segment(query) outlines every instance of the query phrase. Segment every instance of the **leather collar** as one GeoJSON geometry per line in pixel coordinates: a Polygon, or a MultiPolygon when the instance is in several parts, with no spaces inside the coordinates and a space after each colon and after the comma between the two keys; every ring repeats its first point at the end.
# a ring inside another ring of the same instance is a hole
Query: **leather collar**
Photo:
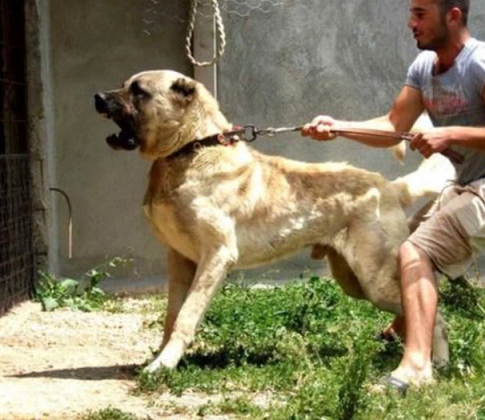
{"type": "Polygon", "coordinates": [[[201,148],[205,147],[222,146],[229,146],[239,141],[238,135],[244,135],[246,129],[235,126],[232,131],[228,132],[220,133],[200,139],[197,139],[193,141],[188,143],[178,150],[166,158],[170,159],[189,156],[201,148]]]}

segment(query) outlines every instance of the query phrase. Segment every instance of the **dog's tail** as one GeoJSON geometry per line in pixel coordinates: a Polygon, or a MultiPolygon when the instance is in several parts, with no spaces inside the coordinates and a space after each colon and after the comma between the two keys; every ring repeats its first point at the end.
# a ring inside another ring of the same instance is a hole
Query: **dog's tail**
{"type": "MultiPolygon", "coordinates": [[[[416,133],[420,132],[427,131],[433,127],[433,125],[427,114],[425,113],[421,114],[412,127],[410,131],[412,133],[416,133]]],[[[404,140],[398,144],[390,148],[393,155],[395,159],[399,161],[402,164],[404,164],[404,160],[406,153],[407,148],[406,141],[404,140]]]]}
{"type": "Polygon", "coordinates": [[[412,204],[417,200],[424,197],[432,199],[438,196],[443,190],[447,186],[455,179],[456,173],[454,167],[447,158],[440,154],[434,154],[429,158],[424,160],[416,171],[392,181],[393,187],[395,187],[399,197],[402,206],[406,207],[412,204]]]}

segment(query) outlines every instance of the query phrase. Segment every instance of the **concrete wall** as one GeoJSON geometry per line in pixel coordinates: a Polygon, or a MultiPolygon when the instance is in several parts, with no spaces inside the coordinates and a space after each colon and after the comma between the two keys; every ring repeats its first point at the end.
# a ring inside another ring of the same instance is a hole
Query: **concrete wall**
{"type": "MultiPolygon", "coordinates": [[[[112,123],[101,120],[93,110],[92,96],[95,91],[118,86],[131,73],[150,68],[171,68],[191,75],[192,71],[183,51],[189,1],[108,0],[104,1],[50,0],[51,57],[52,61],[54,126],[52,135],[55,142],[50,186],[62,188],[69,194],[74,208],[73,260],[67,258],[67,213],[64,201],[53,197],[51,259],[60,274],[78,274],[102,262],[106,256],[123,255],[131,250],[136,262],[129,268],[118,273],[118,277],[164,278],[163,248],[156,242],[142,214],[141,205],[149,163],[141,161],[135,153],[115,152],[106,147],[104,137],[115,129],[112,123]],[[149,4],[157,5],[156,13],[146,14],[149,4]]],[[[218,96],[225,114],[236,124],[254,123],[261,127],[300,124],[320,113],[328,113],[338,118],[363,119],[384,114],[402,85],[407,67],[418,52],[407,27],[408,2],[400,0],[326,0],[308,0],[297,2],[287,0],[280,2],[266,2],[265,13],[250,8],[248,13],[228,13],[229,2],[221,2],[227,8],[223,14],[228,47],[218,67],[218,96]]],[[[404,167],[393,161],[388,151],[367,148],[345,140],[322,144],[302,139],[297,133],[271,138],[261,138],[254,145],[258,150],[306,161],[346,161],[393,178],[414,169],[419,161],[419,155],[410,153],[404,167]]],[[[308,252],[282,264],[247,273],[246,277],[266,273],[267,278],[292,278],[304,270],[317,271],[321,264],[310,261],[308,252]]],[[[471,14],[471,27],[476,37],[485,39],[485,3],[475,0],[471,14]]]]}
{"type": "Polygon", "coordinates": [[[51,193],[52,235],[50,246],[51,270],[64,275],[78,275],[113,256],[132,255],[136,261],[118,275],[124,277],[161,277],[164,273],[163,248],[155,240],[143,216],[141,206],[149,163],[140,159],[137,153],[117,152],[110,149],[105,142],[105,137],[118,129],[112,122],[103,120],[94,110],[93,94],[98,91],[119,87],[124,80],[133,74],[146,69],[169,68],[190,74],[192,71],[184,52],[185,25],[173,17],[184,16],[188,9],[186,1],[166,2],[166,17],[160,17],[149,11],[152,1],[116,0],[50,0],[50,26],[52,93],[52,109],[47,110],[56,119],[52,132],[54,146],[51,156],[50,187],[60,188],[69,195],[73,209],[73,260],[68,259],[68,229],[67,206],[60,194],[51,193]]]}

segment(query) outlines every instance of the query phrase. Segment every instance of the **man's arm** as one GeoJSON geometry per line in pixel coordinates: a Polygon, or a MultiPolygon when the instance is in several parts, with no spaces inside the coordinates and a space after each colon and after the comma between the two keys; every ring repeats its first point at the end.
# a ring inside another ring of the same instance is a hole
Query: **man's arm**
{"type": "MultiPolygon", "coordinates": [[[[412,150],[417,149],[426,157],[428,157],[435,153],[441,152],[453,145],[458,145],[467,148],[485,151],[485,127],[453,126],[435,128],[418,135],[413,139],[410,145],[412,150]]],[[[485,87],[482,93],[484,104],[485,102],[485,87]]]]}
{"type": "MultiPolygon", "coordinates": [[[[329,130],[335,130],[349,128],[359,128],[374,129],[392,131],[409,131],[413,125],[422,113],[424,108],[420,91],[410,86],[404,86],[395,100],[388,114],[383,116],[365,121],[347,121],[335,120],[331,117],[323,116],[316,117],[311,123],[306,125],[302,131],[303,135],[310,136],[317,140],[328,140],[336,137],[329,130]]],[[[368,135],[346,134],[342,136],[373,147],[389,147],[398,144],[401,140],[393,138],[377,137],[372,137],[368,135]]]]}

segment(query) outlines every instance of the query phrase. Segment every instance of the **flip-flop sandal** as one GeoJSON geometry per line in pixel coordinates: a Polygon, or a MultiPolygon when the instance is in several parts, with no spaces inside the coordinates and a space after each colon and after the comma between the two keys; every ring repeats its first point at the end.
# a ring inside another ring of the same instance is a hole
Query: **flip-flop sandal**
{"type": "Polygon", "coordinates": [[[375,383],[369,387],[370,393],[383,395],[389,392],[395,392],[398,396],[404,397],[409,387],[409,384],[391,375],[387,375],[382,377],[375,383]]]}
{"type": "Polygon", "coordinates": [[[397,378],[390,375],[388,375],[383,378],[383,384],[387,386],[386,387],[394,390],[401,394],[403,396],[405,396],[407,391],[409,387],[409,384],[397,378]]]}

